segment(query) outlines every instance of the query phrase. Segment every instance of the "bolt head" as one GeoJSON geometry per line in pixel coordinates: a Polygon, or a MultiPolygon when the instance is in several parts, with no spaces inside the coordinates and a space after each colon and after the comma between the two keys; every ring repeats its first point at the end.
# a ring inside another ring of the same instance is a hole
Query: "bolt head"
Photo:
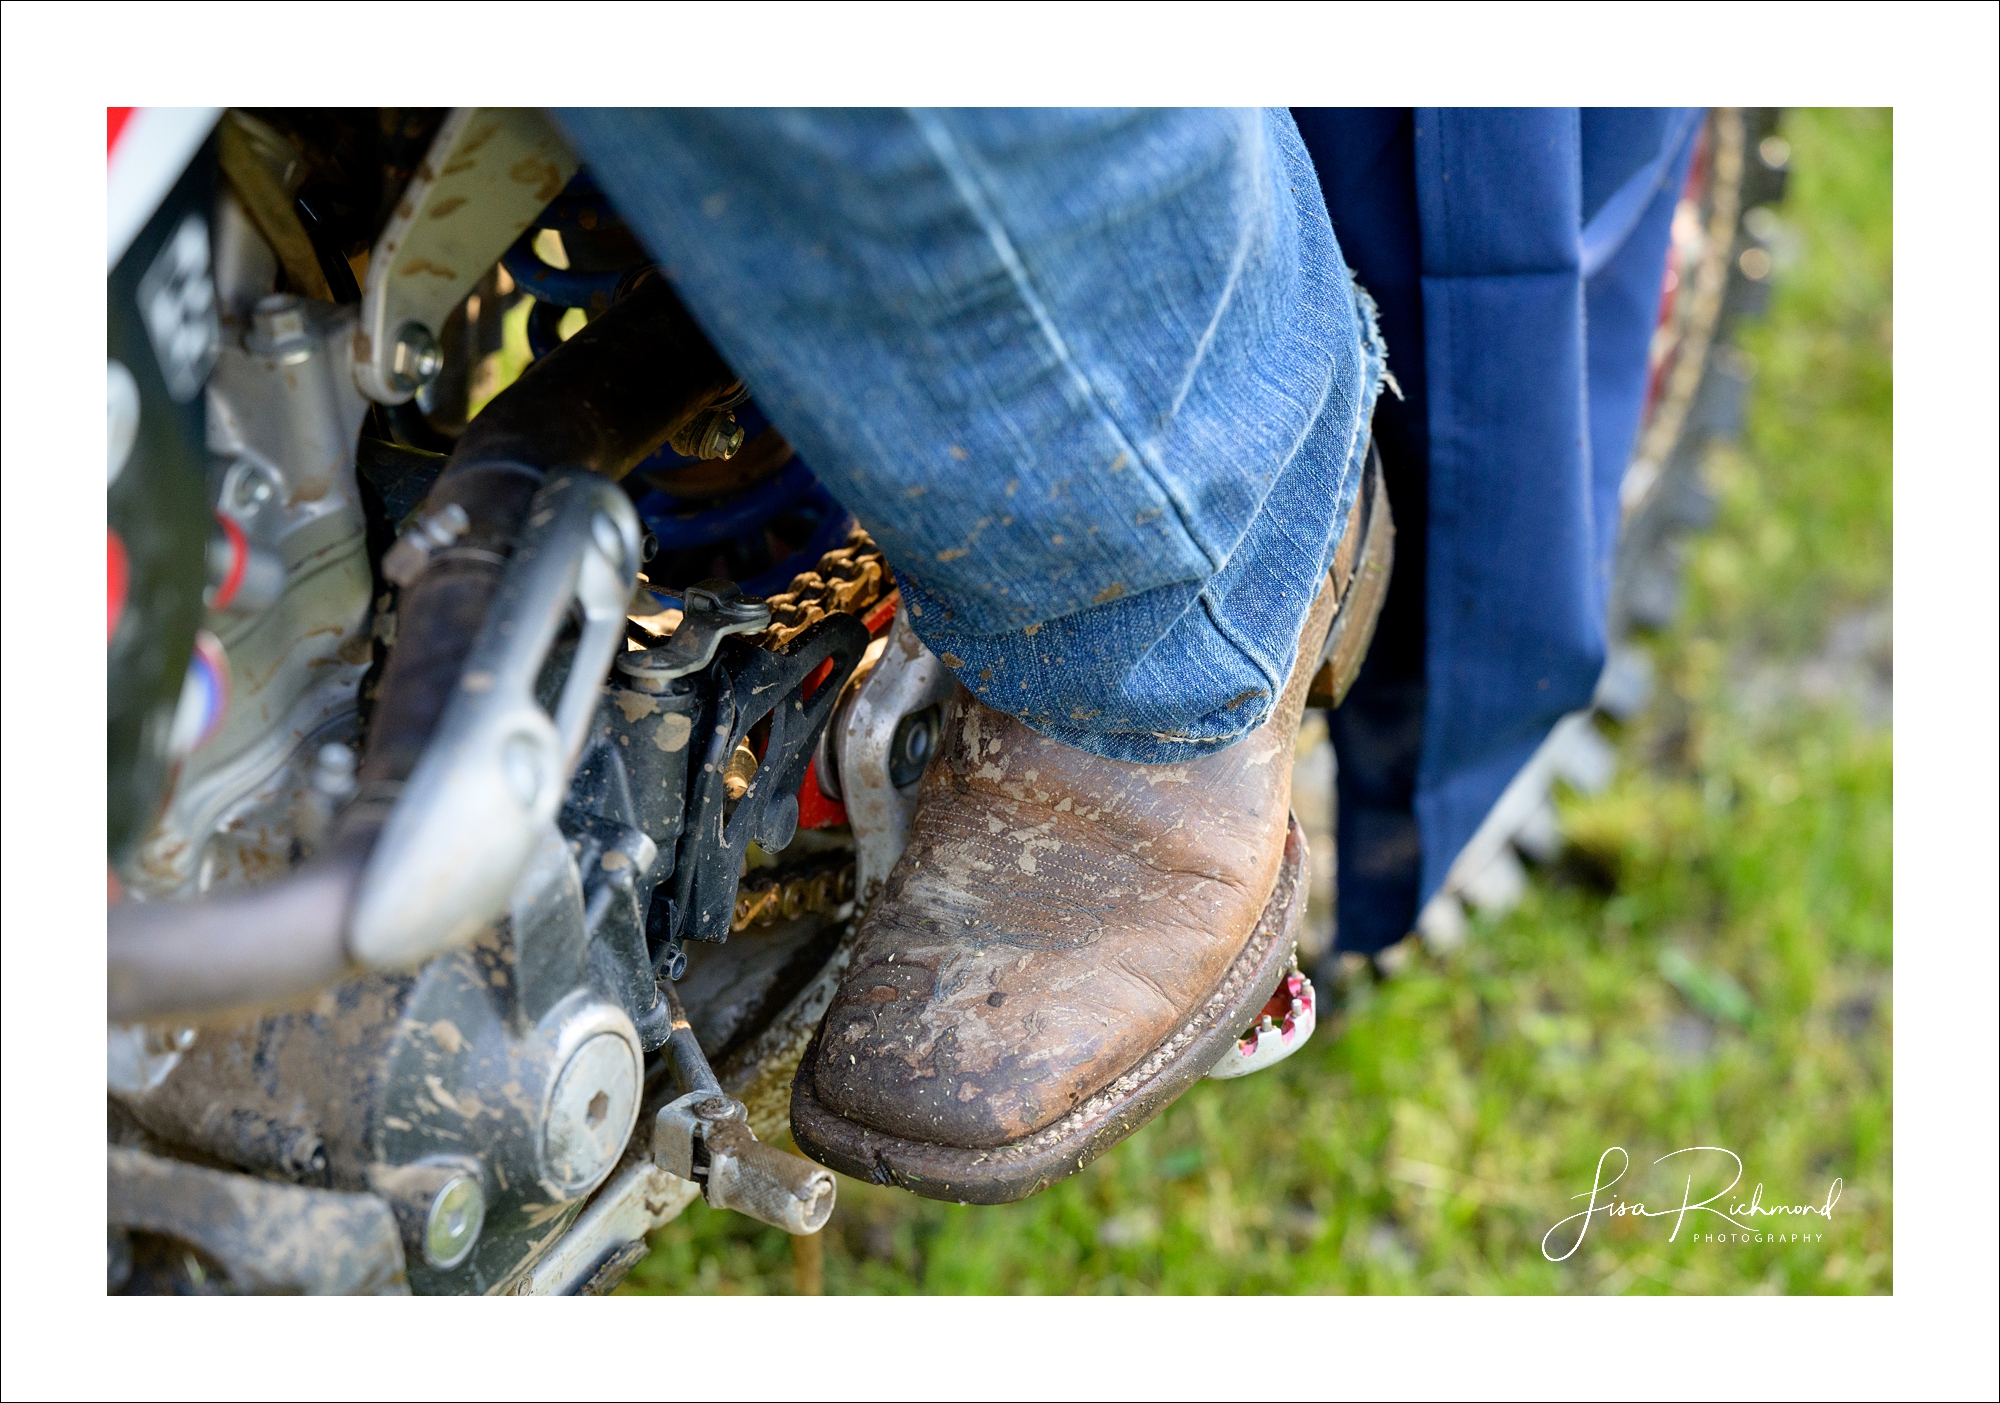
{"type": "Polygon", "coordinates": [[[288,294],[276,294],[260,299],[253,312],[253,328],[260,339],[274,347],[303,340],[307,334],[305,310],[299,298],[288,294]]]}
{"type": "Polygon", "coordinates": [[[408,588],[422,574],[428,563],[429,551],[420,532],[410,532],[399,538],[382,559],[382,572],[385,577],[400,587],[408,588]]]}
{"type": "Polygon", "coordinates": [[[397,389],[414,393],[433,381],[442,370],[443,360],[441,349],[432,333],[420,323],[408,322],[398,331],[390,355],[389,378],[397,389]]]}
{"type": "Polygon", "coordinates": [[[311,323],[309,306],[297,298],[284,293],[263,298],[253,311],[245,345],[252,352],[288,366],[301,364],[311,359],[315,353],[316,337],[311,323]]]}
{"type": "Polygon", "coordinates": [[[892,737],[889,758],[889,777],[892,785],[900,789],[916,783],[922,777],[935,749],[940,716],[937,706],[902,717],[892,737]]]}
{"type": "Polygon", "coordinates": [[[743,429],[728,414],[718,413],[708,422],[698,455],[708,460],[731,458],[741,448],[745,437],[743,429]]]}
{"type": "Polygon", "coordinates": [[[631,1133],[642,1093],[638,1048],[617,1033],[599,1032],[585,1039],[563,1067],[550,1090],[541,1155],[544,1180],[554,1189],[570,1196],[588,1192],[614,1167],[631,1133]]]}
{"type": "Polygon", "coordinates": [[[483,1188],[472,1176],[460,1174],[448,1180],[435,1195],[426,1216],[424,1235],[425,1260],[435,1268],[456,1267],[470,1255],[483,1227],[485,1204],[483,1188]]]}
{"type": "Polygon", "coordinates": [[[469,514],[463,506],[454,502],[427,514],[422,518],[419,528],[434,548],[443,549],[453,544],[470,528],[469,514]]]}
{"type": "Polygon", "coordinates": [[[275,500],[278,493],[278,483],[268,468],[246,459],[233,466],[225,479],[223,506],[238,517],[247,519],[275,500]]]}

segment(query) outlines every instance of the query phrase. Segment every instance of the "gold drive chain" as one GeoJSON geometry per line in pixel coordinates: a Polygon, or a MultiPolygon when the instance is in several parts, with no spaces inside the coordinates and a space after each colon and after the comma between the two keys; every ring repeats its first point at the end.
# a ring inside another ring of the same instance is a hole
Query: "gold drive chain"
{"type": "MultiPolygon", "coordinates": [[[[790,642],[818,621],[836,612],[863,616],[892,591],[895,582],[881,551],[858,524],[842,546],[823,555],[812,570],[795,577],[788,591],[768,597],[773,622],[755,639],[762,647],[775,648],[790,642]]],[[[746,871],[741,880],[731,920],[732,933],[809,914],[830,912],[854,897],[855,865],[851,862],[790,875],[766,871],[746,871]]]]}
{"type": "Polygon", "coordinates": [[[762,926],[792,920],[805,913],[827,913],[854,898],[855,866],[851,861],[835,868],[824,867],[788,877],[763,871],[747,872],[741,880],[732,916],[731,932],[741,932],[754,924],[762,926]]]}
{"type": "Polygon", "coordinates": [[[773,621],[755,640],[766,648],[782,647],[829,613],[865,614],[894,588],[894,580],[883,554],[864,529],[856,525],[844,545],[824,554],[812,570],[795,577],[789,589],[768,598],[773,621]]]}

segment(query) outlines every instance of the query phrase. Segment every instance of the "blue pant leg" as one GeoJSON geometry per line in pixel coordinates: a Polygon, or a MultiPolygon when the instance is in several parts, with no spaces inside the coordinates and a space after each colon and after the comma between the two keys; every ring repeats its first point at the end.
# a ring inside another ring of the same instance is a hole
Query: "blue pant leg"
{"type": "Polygon", "coordinates": [[[1407,392],[1375,415],[1399,527],[1397,571],[1372,653],[1332,728],[1340,760],[1340,945],[1369,953],[1402,936],[1508,781],[1561,714],[1587,703],[1603,653],[1603,611],[1617,527],[1617,490],[1636,429],[1669,226],[1701,114],[1684,108],[1558,111],[1325,109],[1299,113],[1346,257],[1381,303],[1391,368],[1407,392]]]}
{"type": "Polygon", "coordinates": [[[1620,516],[1619,491],[1637,438],[1648,374],[1650,345],[1657,325],[1673,217],[1697,143],[1703,109],[1583,109],[1580,122],[1584,157],[1587,357],[1593,493],[1600,588],[1608,594],[1620,516]]]}
{"type": "Polygon", "coordinates": [[[1164,762],[1229,743],[1262,721],[1291,667],[1299,627],[1354,498],[1380,359],[1295,128],[1283,112],[598,112],[564,114],[585,158],[772,419],[883,546],[911,603],[914,626],[971,689],[1058,739],[1117,758],[1164,762]]]}
{"type": "Polygon", "coordinates": [[[1404,937],[1416,920],[1422,849],[1414,805],[1425,708],[1425,586],[1428,467],[1421,250],[1414,147],[1414,113],[1408,108],[1295,109],[1295,116],[1318,171],[1336,235],[1356,278],[1378,302],[1390,370],[1401,392],[1379,399],[1372,424],[1397,528],[1395,565],[1371,649],[1344,703],[1327,717],[1337,763],[1338,948],[1370,954],[1404,937]]]}

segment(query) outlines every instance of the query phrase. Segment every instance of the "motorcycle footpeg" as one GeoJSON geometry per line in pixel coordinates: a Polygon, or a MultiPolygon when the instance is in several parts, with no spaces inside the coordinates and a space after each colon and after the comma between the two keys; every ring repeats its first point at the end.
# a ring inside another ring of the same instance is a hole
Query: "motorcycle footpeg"
{"type": "Polygon", "coordinates": [[[738,1211],[797,1236],[817,1233],[829,1219],[837,1196],[833,1172],[803,1157],[757,1141],[746,1123],[731,1121],[717,1126],[704,1137],[709,1160],[703,1190],[710,1205],[738,1211]]]}
{"type": "Polygon", "coordinates": [[[832,1213],[837,1193],[834,1174],[810,1160],[757,1141],[747,1123],[747,1112],[740,1102],[717,1092],[696,1090],[663,1106],[655,1119],[652,1153],[655,1163],[673,1175],[699,1183],[710,1206],[731,1209],[798,1236],[819,1232],[832,1213]]]}
{"type": "Polygon", "coordinates": [[[684,1092],[659,1110],[654,1121],[652,1156],[657,1166],[682,1179],[700,1183],[706,1201],[714,1207],[731,1209],[798,1236],[816,1233],[825,1225],[835,1206],[836,1185],[833,1173],[806,1158],[758,1142],[749,1127],[746,1106],[724,1093],[698,1043],[673,984],[661,986],[671,1012],[672,1029],[664,1051],[674,1082],[684,1092]]]}

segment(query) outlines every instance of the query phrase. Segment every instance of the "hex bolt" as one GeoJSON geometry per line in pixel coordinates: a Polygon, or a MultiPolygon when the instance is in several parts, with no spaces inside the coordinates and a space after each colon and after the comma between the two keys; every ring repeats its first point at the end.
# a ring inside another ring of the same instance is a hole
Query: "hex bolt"
{"type": "Polygon", "coordinates": [[[704,460],[727,459],[740,449],[744,440],[744,432],[729,409],[709,409],[700,413],[669,440],[670,446],[688,456],[704,460]]]}
{"type": "Polygon", "coordinates": [[[260,299],[253,312],[253,327],[260,337],[274,346],[304,339],[307,330],[304,311],[299,298],[288,294],[274,294],[260,299]]]}
{"type": "Polygon", "coordinates": [[[731,755],[725,769],[724,785],[726,797],[732,801],[742,799],[748,791],[761,763],[747,739],[740,742],[731,755]]]}
{"type": "Polygon", "coordinates": [[[745,437],[743,430],[730,414],[718,413],[711,417],[705,426],[698,454],[702,459],[729,459],[741,448],[745,437]]]}
{"type": "Polygon", "coordinates": [[[465,534],[470,525],[469,513],[459,503],[448,503],[442,507],[424,514],[405,531],[384,555],[381,568],[384,577],[403,588],[413,584],[427,567],[433,551],[449,547],[465,534]]]}
{"type": "Polygon", "coordinates": [[[423,1233],[423,1249],[426,1262],[435,1268],[446,1269],[459,1265],[471,1254],[483,1227],[485,1201],[483,1189],[478,1180],[469,1175],[461,1174],[450,1178],[436,1193],[426,1215],[423,1233]]]}
{"type": "Polygon", "coordinates": [[[276,484],[270,471],[243,459],[232,472],[227,502],[237,515],[247,517],[255,514],[276,495],[276,484]]]}
{"type": "Polygon", "coordinates": [[[442,370],[443,360],[441,349],[429,329],[420,323],[413,321],[404,324],[397,333],[390,352],[389,381],[399,391],[414,393],[432,382],[442,370]]]}
{"type": "Polygon", "coordinates": [[[425,537],[434,548],[443,549],[454,543],[468,531],[470,526],[469,514],[462,505],[453,502],[425,515],[420,524],[425,537]]]}
{"type": "Polygon", "coordinates": [[[305,304],[297,297],[287,294],[275,294],[261,299],[254,308],[246,344],[254,353],[272,358],[285,365],[295,365],[310,359],[314,351],[314,339],[305,304]]]}

